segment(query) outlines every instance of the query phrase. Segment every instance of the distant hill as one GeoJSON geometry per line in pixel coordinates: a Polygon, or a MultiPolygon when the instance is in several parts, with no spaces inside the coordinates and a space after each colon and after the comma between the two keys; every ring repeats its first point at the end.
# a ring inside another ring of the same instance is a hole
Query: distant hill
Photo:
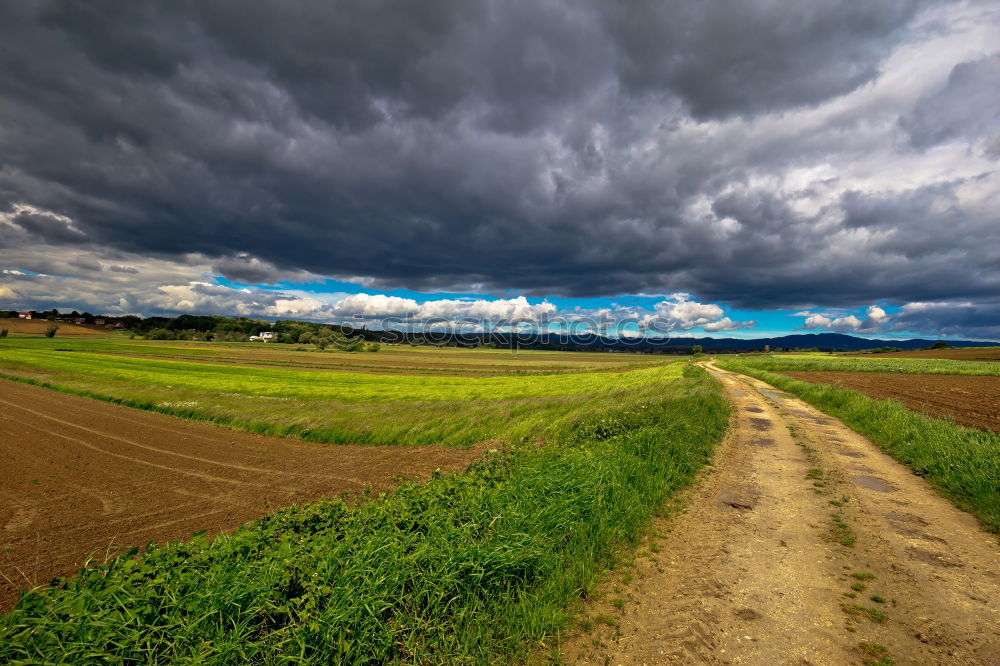
{"type": "Polygon", "coordinates": [[[0,329],[8,329],[11,335],[35,335],[42,336],[47,328],[54,323],[59,326],[57,337],[71,336],[76,337],[85,337],[104,336],[108,335],[108,331],[61,321],[52,322],[44,319],[21,319],[11,318],[9,319],[0,319],[0,329]]]}
{"type": "MultiPolygon", "coordinates": [[[[894,347],[906,350],[913,350],[925,348],[933,344],[937,340],[925,339],[915,339],[901,340],[869,339],[835,333],[819,333],[817,334],[796,334],[770,338],[741,339],[729,338],[678,338],[670,340],[670,346],[687,347],[700,344],[705,350],[745,350],[762,349],[766,344],[772,349],[804,349],[815,348],[834,351],[856,351],[884,347],[894,347]]],[[[973,347],[1000,346],[998,342],[946,340],[947,344],[953,347],[973,347]]]]}
{"type": "MultiPolygon", "coordinates": [[[[468,334],[426,333],[404,333],[396,331],[345,330],[347,335],[360,335],[368,339],[389,342],[466,346],[480,344],[489,344],[496,347],[516,347],[520,349],[554,349],[588,351],[627,351],[673,353],[687,353],[693,345],[700,345],[706,351],[721,352],[725,351],[740,352],[769,349],[773,350],[861,351],[889,347],[910,351],[926,348],[938,341],[929,339],[887,340],[862,338],[838,333],[796,334],[777,337],[748,339],[726,338],[673,338],[669,339],[613,338],[595,335],[577,335],[567,339],[554,334],[521,335],[472,333],[468,334]]],[[[985,347],[1000,346],[998,342],[946,340],[951,347],[985,347]]]]}

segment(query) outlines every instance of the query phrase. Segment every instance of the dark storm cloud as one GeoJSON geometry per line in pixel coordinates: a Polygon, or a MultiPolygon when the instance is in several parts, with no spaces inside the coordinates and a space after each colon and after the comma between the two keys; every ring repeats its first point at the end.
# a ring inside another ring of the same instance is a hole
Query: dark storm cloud
{"type": "Polygon", "coordinates": [[[927,148],[961,135],[971,141],[986,140],[991,154],[999,159],[1000,135],[1000,53],[974,61],[961,63],[953,68],[946,84],[940,89],[920,99],[913,111],[901,120],[902,125],[908,133],[914,146],[920,148],[927,148]]]}
{"type": "Polygon", "coordinates": [[[253,283],[273,284],[281,278],[280,272],[271,264],[250,256],[245,253],[221,258],[213,264],[213,269],[228,279],[240,282],[253,283]]]}
{"type": "MultiPolygon", "coordinates": [[[[640,3],[446,1],[329,3],[231,1],[211,2],[6,2],[0,15],[0,206],[27,206],[70,218],[20,213],[9,223],[25,233],[0,233],[9,243],[85,241],[108,251],[163,257],[202,253],[218,273],[237,281],[272,283],[293,272],[366,278],[369,286],[437,290],[514,290],[528,294],[604,295],[680,290],[746,307],[970,297],[996,287],[996,220],[955,193],[969,178],[955,176],[934,191],[837,193],[839,174],[794,188],[781,183],[787,170],[826,165],[836,173],[888,132],[871,121],[874,106],[809,117],[811,111],[875,84],[890,52],[913,37],[922,2],[722,2],[640,3]],[[810,211],[798,203],[809,196],[819,201],[810,211]]],[[[989,110],[957,111],[967,90],[989,81],[992,59],[961,69],[903,120],[889,112],[885,127],[903,127],[916,146],[962,138],[989,110]],[[952,129],[933,134],[939,117],[952,129]]]]}
{"type": "Polygon", "coordinates": [[[14,224],[38,239],[52,243],[72,243],[79,242],[84,239],[83,233],[66,220],[46,213],[30,212],[21,211],[12,216],[11,220],[14,224]]]}
{"type": "Polygon", "coordinates": [[[1000,303],[994,301],[979,303],[949,303],[945,302],[913,303],[893,318],[891,330],[904,331],[930,332],[934,334],[958,336],[969,336],[981,339],[1000,339],[1000,303]]]}
{"type": "Polygon", "coordinates": [[[641,93],[659,94],[668,89],[681,96],[698,118],[751,114],[819,102],[850,91],[876,78],[882,57],[900,37],[900,30],[924,3],[910,0],[868,3],[815,2],[803,3],[722,1],[718,2],[665,3],[657,0],[643,0],[637,3],[607,3],[615,9],[611,23],[613,32],[625,54],[623,81],[628,89],[641,93]]]}

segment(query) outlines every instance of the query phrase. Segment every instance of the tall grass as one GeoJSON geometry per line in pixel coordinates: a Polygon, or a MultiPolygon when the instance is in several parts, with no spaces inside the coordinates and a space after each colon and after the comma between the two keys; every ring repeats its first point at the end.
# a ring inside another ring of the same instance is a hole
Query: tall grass
{"type": "Polygon", "coordinates": [[[913,469],[961,507],[976,515],[987,529],[1000,533],[1000,434],[960,426],[952,422],[927,416],[910,410],[897,401],[874,399],[857,392],[829,385],[804,382],[763,369],[755,358],[751,363],[728,359],[717,361],[720,367],[750,375],[798,396],[819,409],[842,420],[855,430],[869,438],[897,460],[913,469]]]}
{"type": "Polygon", "coordinates": [[[683,377],[638,402],[608,401],[602,410],[578,413],[554,441],[491,454],[465,472],[402,488],[394,494],[352,507],[333,501],[284,510],[210,542],[202,538],[151,549],[141,560],[123,556],[104,567],[89,569],[72,581],[26,595],[14,611],[0,619],[0,661],[7,663],[94,663],[279,664],[386,663],[456,664],[509,663],[521,660],[568,621],[567,603],[587,589],[621,544],[633,544],[661,502],[691,480],[726,427],[727,407],[717,388],[699,368],[687,368],[683,377]]]}

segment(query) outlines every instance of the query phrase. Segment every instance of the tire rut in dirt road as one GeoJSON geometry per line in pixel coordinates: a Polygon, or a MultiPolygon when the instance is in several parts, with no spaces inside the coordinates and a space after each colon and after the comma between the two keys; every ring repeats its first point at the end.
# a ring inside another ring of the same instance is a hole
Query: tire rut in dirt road
{"type": "Polygon", "coordinates": [[[617,664],[706,663],[715,664],[860,664],[887,654],[898,663],[999,664],[1000,655],[1000,551],[996,536],[985,532],[975,518],[952,505],[918,477],[852,430],[794,397],[757,380],[707,366],[725,389],[734,409],[730,430],[682,514],[655,524],[650,549],[629,573],[614,573],[585,611],[599,627],[571,638],[562,647],[568,663],[617,664]]]}

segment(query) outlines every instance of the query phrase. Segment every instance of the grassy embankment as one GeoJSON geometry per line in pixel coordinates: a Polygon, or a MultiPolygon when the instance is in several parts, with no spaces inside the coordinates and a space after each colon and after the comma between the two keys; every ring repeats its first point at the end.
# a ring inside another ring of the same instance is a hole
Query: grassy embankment
{"type": "Polygon", "coordinates": [[[988,530],[1000,533],[1000,434],[969,428],[912,411],[897,401],[873,399],[858,392],[829,385],[800,381],[778,373],[785,371],[823,370],[901,372],[916,374],[998,374],[997,364],[940,360],[914,360],[771,357],[719,359],[716,364],[723,368],[753,376],[801,398],[823,411],[838,418],[880,446],[888,453],[926,479],[958,505],[976,515],[988,530]]]}
{"type": "MultiPolygon", "coordinates": [[[[698,368],[676,364],[619,374],[552,376],[548,385],[531,376],[503,378],[398,378],[392,384],[394,396],[367,406],[424,422],[420,432],[448,435],[453,428],[434,425],[441,413],[427,407],[440,403],[481,420],[468,431],[488,432],[507,445],[462,473],[402,487],[397,493],[350,507],[338,501],[286,509],[225,536],[155,547],[139,560],[125,556],[104,567],[89,569],[68,583],[27,595],[13,612],[0,618],[0,661],[84,663],[509,663],[523,658],[566,625],[572,601],[589,588],[620,546],[633,544],[663,500],[692,479],[724,431],[728,409],[715,384],[698,368]],[[532,423],[533,432],[504,421],[532,423]],[[503,417],[483,423],[484,414],[503,417]],[[483,406],[501,404],[497,414],[483,406]],[[553,385],[570,394],[553,395],[553,385]],[[461,402],[463,392],[479,397],[461,402]]],[[[150,374],[124,380],[63,364],[66,355],[51,354],[53,367],[37,367],[36,372],[111,392],[162,378],[157,363],[124,366],[73,354],[74,362],[150,374]]],[[[284,372],[292,391],[322,389],[290,370],[284,372]]],[[[169,367],[186,381],[222,381],[215,375],[169,367]]],[[[216,391],[242,390],[261,375],[242,375],[216,391]]],[[[350,404],[335,387],[328,387],[327,408],[350,404]]],[[[306,373],[335,384],[347,379],[336,373],[306,373]]],[[[25,372],[29,358],[9,359],[3,362],[25,372]]],[[[361,419],[356,429],[360,438],[375,421],[361,419]]],[[[264,376],[280,385],[282,377],[264,376]]]]}

